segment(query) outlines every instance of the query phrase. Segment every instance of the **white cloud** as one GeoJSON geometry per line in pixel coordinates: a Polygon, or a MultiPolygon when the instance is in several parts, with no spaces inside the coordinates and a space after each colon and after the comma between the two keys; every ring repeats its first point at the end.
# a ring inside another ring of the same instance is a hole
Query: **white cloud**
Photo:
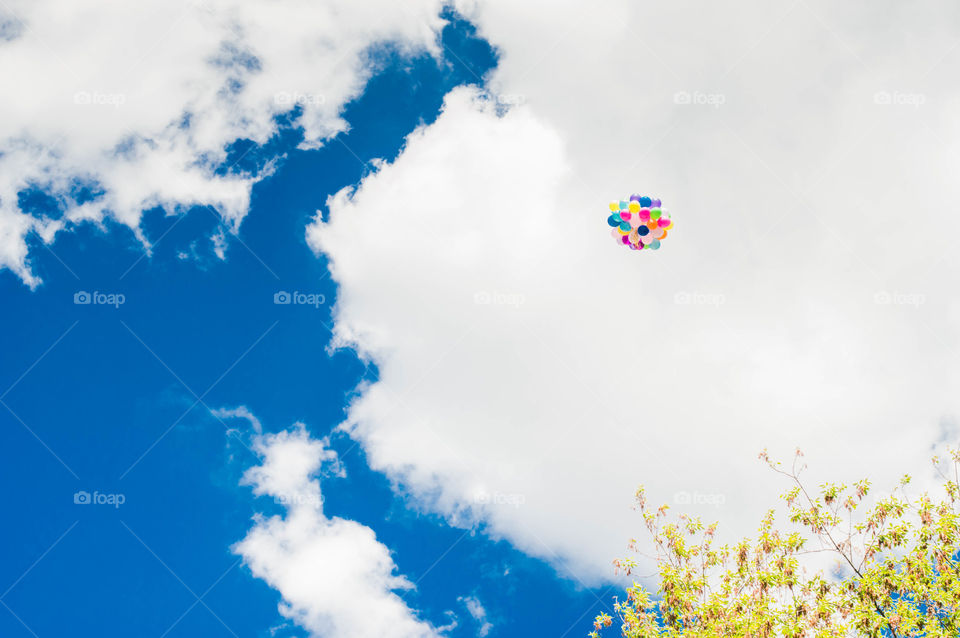
{"type": "Polygon", "coordinates": [[[299,105],[306,146],[314,146],[348,126],[340,117],[341,106],[360,92],[372,68],[363,53],[376,42],[395,41],[403,51],[436,50],[440,0],[353,2],[346,0],[189,0],[119,3],[106,0],[78,3],[67,0],[8,0],[0,11],[0,71],[6,87],[0,110],[0,268],[10,268],[32,287],[40,282],[30,268],[25,237],[33,231],[49,244],[57,232],[81,221],[101,221],[107,216],[138,231],[142,210],[160,205],[172,214],[194,205],[210,205],[220,214],[227,228],[234,231],[247,210],[251,185],[259,175],[216,175],[212,169],[226,159],[225,146],[241,137],[264,143],[275,130],[273,117],[299,105]],[[17,192],[34,185],[54,195],[65,210],[62,219],[41,218],[19,208],[17,192]],[[82,204],[75,194],[79,183],[104,191],[103,197],[82,204]]]}
{"type": "Polygon", "coordinates": [[[459,601],[463,603],[466,607],[468,612],[478,625],[477,634],[478,638],[483,638],[489,634],[493,627],[492,623],[488,622],[486,610],[480,601],[475,596],[459,597],[459,601]]]}
{"type": "Polygon", "coordinates": [[[262,434],[262,425],[258,418],[245,406],[242,405],[234,408],[222,408],[211,410],[211,414],[217,419],[239,418],[248,421],[255,434],[262,434]]]}
{"type": "Polygon", "coordinates": [[[285,516],[258,516],[252,529],[234,548],[253,572],[281,594],[280,612],[315,636],[327,638],[379,638],[386,636],[401,638],[434,638],[440,635],[430,624],[420,619],[395,592],[414,587],[405,577],[397,574],[389,549],[378,541],[373,530],[354,521],[326,516],[323,511],[321,487],[316,477],[326,463],[336,463],[337,455],[320,440],[313,439],[299,424],[295,429],[254,437],[254,448],[263,462],[244,473],[244,483],[252,486],[255,494],[270,496],[286,506],[285,516]]]}
{"type": "Polygon", "coordinates": [[[883,483],[923,465],[943,419],[957,413],[958,347],[955,240],[960,228],[960,186],[956,181],[957,30],[944,16],[959,10],[946,2],[924,12],[890,4],[888,21],[878,22],[874,8],[805,1],[791,4],[750,3],[733,12],[717,3],[666,5],[488,2],[464,7],[503,56],[492,87],[518,106],[503,117],[463,88],[452,92],[437,123],[413,134],[399,159],[330,201],[330,219],[307,230],[312,247],[327,254],[338,285],[337,336],[375,361],[381,374],[356,400],[344,427],[364,444],[371,465],[459,525],[484,520],[489,531],[589,582],[611,575],[610,562],[642,528],[629,503],[636,484],[647,483],[654,498],[749,533],[781,484],[754,459],[763,446],[784,458],[799,444],[820,476],[851,479],[867,473],[883,483]],[[637,254],[612,245],[605,223],[606,202],[639,191],[660,196],[677,223],[658,254],[637,254]]]}

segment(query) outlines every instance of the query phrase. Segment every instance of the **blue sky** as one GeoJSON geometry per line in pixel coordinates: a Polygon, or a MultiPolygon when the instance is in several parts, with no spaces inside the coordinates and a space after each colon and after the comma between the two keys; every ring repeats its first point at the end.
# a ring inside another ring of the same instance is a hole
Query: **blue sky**
{"type": "MultiPolygon", "coordinates": [[[[143,228],[154,249],[147,257],[127,227],[83,225],[45,250],[34,240],[33,265],[45,283],[32,292],[9,271],[0,272],[3,402],[7,407],[0,415],[7,522],[2,531],[2,582],[6,583],[0,635],[74,635],[265,636],[283,623],[282,635],[306,635],[277,615],[278,594],[251,575],[229,548],[246,534],[253,513],[281,510],[270,498],[257,499],[239,483],[242,472],[258,460],[247,447],[249,427],[231,435],[208,409],[245,405],[273,432],[300,421],[317,437],[329,435],[344,417],[345,405],[357,384],[378,374],[349,350],[327,351],[337,287],[304,241],[304,226],[331,193],[361,180],[372,158],[395,158],[408,132],[436,118],[443,95],[457,84],[473,83],[496,63],[496,55],[467,22],[455,19],[443,32],[444,58],[406,57],[386,47],[372,52],[377,71],[361,97],[347,105],[344,115],[352,130],[318,150],[297,151],[298,132],[288,125],[265,147],[237,141],[225,164],[226,172],[281,156],[275,173],[254,186],[251,209],[223,262],[215,257],[208,237],[217,230],[218,217],[205,207],[174,217],[155,209],[144,214],[143,228]],[[273,294],[282,290],[323,295],[320,307],[274,305],[273,294]],[[74,505],[75,492],[123,495],[122,505],[74,505]],[[74,304],[76,292],[124,295],[121,306],[74,304]]],[[[439,516],[417,513],[391,492],[385,477],[367,469],[362,448],[343,435],[333,435],[332,444],[345,463],[346,477],[324,480],[325,512],[369,525],[393,552],[399,570],[417,584],[404,598],[437,626],[449,623],[448,609],[461,618],[451,636],[475,636],[478,628],[457,598],[472,595],[482,601],[494,626],[491,636],[582,635],[610,596],[557,575],[552,568],[476,531],[449,527],[439,516]]]]}

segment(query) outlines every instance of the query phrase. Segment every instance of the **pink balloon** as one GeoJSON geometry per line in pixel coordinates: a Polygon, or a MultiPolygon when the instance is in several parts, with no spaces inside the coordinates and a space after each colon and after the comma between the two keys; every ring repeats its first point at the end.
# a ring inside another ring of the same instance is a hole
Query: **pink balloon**
{"type": "Polygon", "coordinates": [[[631,213],[628,211],[621,211],[620,214],[621,219],[625,221],[629,221],[631,217],[631,213]]]}
{"type": "Polygon", "coordinates": [[[639,217],[644,224],[650,220],[650,210],[645,208],[644,208],[639,211],[639,217]]]}
{"type": "Polygon", "coordinates": [[[622,238],[622,243],[627,244],[629,244],[629,236],[627,235],[623,235],[622,238]]]}
{"type": "Polygon", "coordinates": [[[656,239],[661,239],[663,236],[665,232],[663,228],[659,227],[655,229],[648,234],[656,239]]]}
{"type": "Polygon", "coordinates": [[[658,221],[658,223],[659,227],[664,228],[670,224],[670,220],[669,218],[661,217],[658,221]]]}

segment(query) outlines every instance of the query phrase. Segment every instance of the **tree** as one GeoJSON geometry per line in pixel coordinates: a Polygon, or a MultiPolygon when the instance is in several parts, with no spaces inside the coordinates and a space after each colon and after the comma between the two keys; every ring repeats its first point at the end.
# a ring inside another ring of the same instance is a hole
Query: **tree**
{"type": "MultiPolygon", "coordinates": [[[[942,480],[942,493],[934,496],[924,493],[911,500],[905,492],[911,478],[905,475],[890,496],[869,500],[871,485],[866,479],[849,485],[826,483],[811,491],[801,480],[803,454],[798,449],[790,469],[770,460],[766,452],[759,454],[772,470],[789,478],[792,487],[782,495],[792,530],[778,528],[773,508],[764,516],[756,538],[729,545],[716,544],[717,523],[704,526],[699,519],[681,515],[672,521],[666,505],[652,510],[641,487],[636,494],[636,505],[654,542],[659,588],[656,595],[636,582],[626,591],[626,601],[615,601],[614,609],[625,638],[818,637],[935,637],[960,635],[960,468],[960,450],[953,450],[946,460],[934,457],[933,462],[942,480]],[[824,551],[837,559],[839,567],[828,575],[807,569],[803,564],[824,551]]],[[[615,619],[603,612],[595,620],[591,638],[597,638],[615,619]]],[[[630,573],[639,565],[633,558],[613,561],[617,568],[630,573]]],[[[637,541],[631,541],[631,550],[637,551],[637,541]]]]}

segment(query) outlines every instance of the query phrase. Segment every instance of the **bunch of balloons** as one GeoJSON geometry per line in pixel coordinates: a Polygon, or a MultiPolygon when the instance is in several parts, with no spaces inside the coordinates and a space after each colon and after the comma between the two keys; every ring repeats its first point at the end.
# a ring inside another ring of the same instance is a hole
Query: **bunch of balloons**
{"type": "Polygon", "coordinates": [[[660,249],[661,241],[667,237],[667,231],[674,227],[668,213],[661,210],[661,200],[634,194],[628,200],[614,201],[609,204],[611,213],[607,221],[612,228],[611,234],[618,244],[626,245],[632,250],[650,249],[655,250],[660,249]]]}

